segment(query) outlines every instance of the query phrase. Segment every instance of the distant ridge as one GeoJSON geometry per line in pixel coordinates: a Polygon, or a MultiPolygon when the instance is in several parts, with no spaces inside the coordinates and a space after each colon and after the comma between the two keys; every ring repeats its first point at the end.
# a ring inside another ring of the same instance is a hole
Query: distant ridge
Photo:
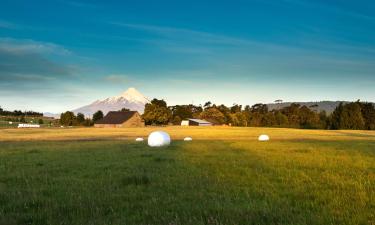
{"type": "Polygon", "coordinates": [[[299,104],[302,106],[306,106],[313,110],[317,111],[318,112],[325,111],[329,114],[331,114],[340,103],[344,103],[345,104],[350,102],[348,101],[320,101],[318,102],[289,102],[277,103],[273,103],[267,104],[268,107],[270,111],[276,109],[280,109],[289,106],[293,103],[299,104]]]}
{"type": "Polygon", "coordinates": [[[105,114],[111,111],[117,111],[125,108],[129,109],[133,111],[137,111],[141,114],[143,114],[146,103],[150,102],[146,97],[134,88],[129,88],[128,90],[117,96],[110,97],[103,100],[98,100],[88,105],[73,110],[74,114],[82,113],[86,116],[92,116],[96,111],[101,110],[105,114]]]}

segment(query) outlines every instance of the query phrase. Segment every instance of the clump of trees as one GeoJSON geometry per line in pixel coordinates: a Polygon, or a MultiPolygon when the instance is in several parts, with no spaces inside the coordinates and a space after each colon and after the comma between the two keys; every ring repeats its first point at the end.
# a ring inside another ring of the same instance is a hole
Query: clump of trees
{"type": "Polygon", "coordinates": [[[96,112],[93,116],[93,119],[87,118],[85,118],[84,114],[80,113],[77,113],[77,115],[70,111],[66,111],[60,115],[60,124],[64,126],[92,126],[94,123],[96,121],[102,118],[103,118],[103,112],[101,111],[96,112]]]}
{"type": "Polygon", "coordinates": [[[168,124],[168,122],[172,120],[172,114],[170,108],[167,107],[167,103],[163,100],[153,99],[151,102],[146,104],[143,116],[146,125],[164,125],[168,124]]]}
{"type": "Polygon", "coordinates": [[[306,129],[366,129],[371,130],[375,129],[375,109],[373,103],[364,103],[359,101],[346,104],[341,103],[330,116],[324,111],[318,112],[315,106],[302,106],[298,104],[293,104],[279,109],[269,110],[266,104],[256,104],[252,106],[248,105],[244,107],[238,104],[228,107],[222,104],[218,105],[208,102],[203,105],[196,106],[191,104],[187,105],[182,105],[168,106],[164,100],[153,99],[146,107],[143,117],[147,125],[153,125],[180,124],[183,119],[194,118],[204,119],[219,125],[224,124],[234,126],[271,127],[299,128],[306,129]]]}
{"type": "Polygon", "coordinates": [[[358,101],[353,103],[344,104],[340,103],[340,104],[334,111],[331,116],[329,127],[331,129],[353,129],[357,130],[362,129],[371,130],[375,130],[375,111],[373,103],[365,103],[358,101]]]}

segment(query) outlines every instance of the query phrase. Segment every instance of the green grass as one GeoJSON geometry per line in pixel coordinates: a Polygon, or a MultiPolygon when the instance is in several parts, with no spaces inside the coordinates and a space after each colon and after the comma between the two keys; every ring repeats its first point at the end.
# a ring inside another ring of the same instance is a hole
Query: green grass
{"type": "Polygon", "coordinates": [[[190,224],[194,225],[207,224],[375,224],[375,141],[371,140],[277,140],[266,143],[244,140],[196,140],[192,142],[173,141],[169,148],[155,149],[147,147],[146,143],[137,143],[126,140],[73,140],[69,141],[12,141],[0,142],[0,224],[70,224],[190,224]]]}

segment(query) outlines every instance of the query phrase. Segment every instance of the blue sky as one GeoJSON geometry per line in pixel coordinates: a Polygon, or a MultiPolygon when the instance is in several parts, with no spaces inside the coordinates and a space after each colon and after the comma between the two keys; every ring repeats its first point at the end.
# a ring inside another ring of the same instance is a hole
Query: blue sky
{"type": "Polygon", "coordinates": [[[268,103],[280,98],[286,101],[349,100],[375,101],[375,2],[368,0],[347,1],[299,0],[177,1],[87,1],[79,0],[65,1],[61,0],[35,1],[6,0],[0,2],[0,105],[7,109],[29,109],[39,111],[59,112],[76,108],[94,101],[118,94],[132,86],[150,98],[163,98],[170,104],[200,104],[209,101],[231,105],[235,103],[241,104],[268,103]]]}

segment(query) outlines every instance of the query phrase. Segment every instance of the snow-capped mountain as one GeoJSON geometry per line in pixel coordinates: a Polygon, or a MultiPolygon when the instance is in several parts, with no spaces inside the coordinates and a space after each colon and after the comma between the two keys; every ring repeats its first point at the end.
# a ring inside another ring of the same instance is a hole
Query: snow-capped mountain
{"type": "Polygon", "coordinates": [[[125,108],[129,109],[133,111],[137,111],[142,114],[144,112],[145,104],[149,102],[147,98],[134,88],[129,88],[128,90],[117,96],[110,97],[103,100],[98,100],[90,104],[77,109],[73,110],[74,113],[82,113],[86,116],[92,116],[96,111],[100,110],[105,114],[111,111],[117,111],[125,108]]]}

